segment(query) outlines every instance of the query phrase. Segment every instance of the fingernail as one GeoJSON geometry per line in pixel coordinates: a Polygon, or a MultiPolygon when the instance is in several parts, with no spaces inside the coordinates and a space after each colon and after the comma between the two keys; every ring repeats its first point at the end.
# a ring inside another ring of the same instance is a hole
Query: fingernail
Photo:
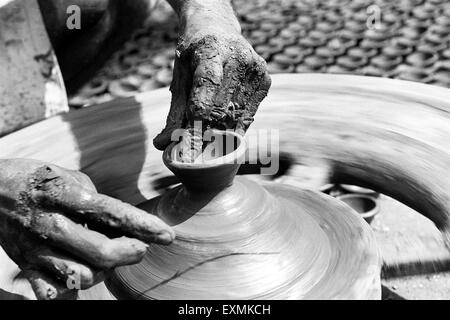
{"type": "Polygon", "coordinates": [[[53,287],[48,287],[46,293],[46,299],[48,299],[53,300],[57,298],[57,290],[53,287]]]}
{"type": "Polygon", "coordinates": [[[158,238],[158,242],[162,244],[170,244],[175,238],[175,233],[172,231],[165,231],[161,233],[156,237],[158,238]]]}
{"type": "Polygon", "coordinates": [[[135,249],[141,253],[144,254],[147,250],[149,246],[145,243],[141,241],[137,240],[135,240],[133,244],[135,249]]]}

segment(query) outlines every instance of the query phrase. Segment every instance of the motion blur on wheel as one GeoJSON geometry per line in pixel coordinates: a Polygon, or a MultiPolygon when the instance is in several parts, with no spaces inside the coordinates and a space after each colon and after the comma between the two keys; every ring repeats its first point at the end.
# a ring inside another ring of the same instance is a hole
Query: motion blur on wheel
{"type": "Polygon", "coordinates": [[[258,0],[252,1],[236,0],[0,0],[0,300],[174,300],[163,308],[179,316],[222,317],[233,315],[269,316],[295,307],[293,303],[279,309],[277,300],[385,300],[450,299],[450,176],[450,3],[445,0],[258,0]]]}

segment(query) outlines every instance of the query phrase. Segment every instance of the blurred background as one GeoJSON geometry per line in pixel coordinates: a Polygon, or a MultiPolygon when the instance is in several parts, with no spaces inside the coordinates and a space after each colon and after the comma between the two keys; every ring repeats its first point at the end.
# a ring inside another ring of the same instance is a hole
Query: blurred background
{"type": "MultiPolygon", "coordinates": [[[[244,35],[251,43],[259,54],[267,60],[270,73],[300,73],[309,72],[354,74],[402,79],[450,87],[450,2],[446,0],[297,0],[233,0],[234,6],[240,20],[244,35]]],[[[77,108],[107,101],[119,97],[133,96],[137,93],[170,85],[177,37],[177,17],[165,1],[157,0],[151,15],[144,26],[129,36],[129,40],[104,65],[89,82],[70,97],[70,107],[77,108]]]]}

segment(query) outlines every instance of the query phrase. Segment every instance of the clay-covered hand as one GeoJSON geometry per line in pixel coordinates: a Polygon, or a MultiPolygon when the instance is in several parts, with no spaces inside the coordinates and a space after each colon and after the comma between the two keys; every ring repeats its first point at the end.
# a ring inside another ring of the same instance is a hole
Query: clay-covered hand
{"type": "Polygon", "coordinates": [[[29,280],[38,299],[51,299],[74,298],[78,289],[86,289],[103,280],[106,273],[115,267],[137,263],[142,259],[149,243],[169,244],[174,238],[174,234],[170,227],[156,217],[120,201],[98,193],[90,179],[80,172],[67,170],[57,166],[33,160],[13,159],[15,160],[0,160],[0,244],[9,256],[22,270],[29,280]]]}
{"type": "Polygon", "coordinates": [[[171,88],[172,98],[171,105],[165,128],[154,140],[155,147],[160,150],[164,150],[171,141],[171,135],[174,129],[191,127],[195,121],[202,120],[203,131],[208,127],[220,129],[236,129],[244,133],[253,121],[254,116],[261,102],[267,95],[271,82],[266,63],[239,32],[215,28],[210,31],[205,27],[198,32],[182,37],[176,52],[176,58],[171,88]]]}

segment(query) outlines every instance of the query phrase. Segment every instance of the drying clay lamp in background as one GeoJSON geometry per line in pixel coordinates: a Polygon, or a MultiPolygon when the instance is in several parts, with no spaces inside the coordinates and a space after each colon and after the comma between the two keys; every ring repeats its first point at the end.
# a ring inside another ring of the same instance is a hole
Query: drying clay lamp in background
{"type": "Polygon", "coordinates": [[[141,263],[116,269],[113,277],[105,284],[117,298],[134,299],[377,299],[381,298],[380,273],[380,262],[373,234],[369,226],[348,207],[331,197],[312,191],[302,190],[280,184],[262,185],[242,177],[235,177],[246,151],[245,139],[236,133],[214,131],[215,141],[223,139],[235,141],[235,149],[223,151],[226,143],[218,143],[216,157],[196,163],[184,163],[178,160],[178,143],[172,143],[163,154],[164,163],[183,183],[164,194],[140,205],[142,209],[154,213],[174,228],[177,234],[175,242],[169,246],[152,245],[141,263]]]}

